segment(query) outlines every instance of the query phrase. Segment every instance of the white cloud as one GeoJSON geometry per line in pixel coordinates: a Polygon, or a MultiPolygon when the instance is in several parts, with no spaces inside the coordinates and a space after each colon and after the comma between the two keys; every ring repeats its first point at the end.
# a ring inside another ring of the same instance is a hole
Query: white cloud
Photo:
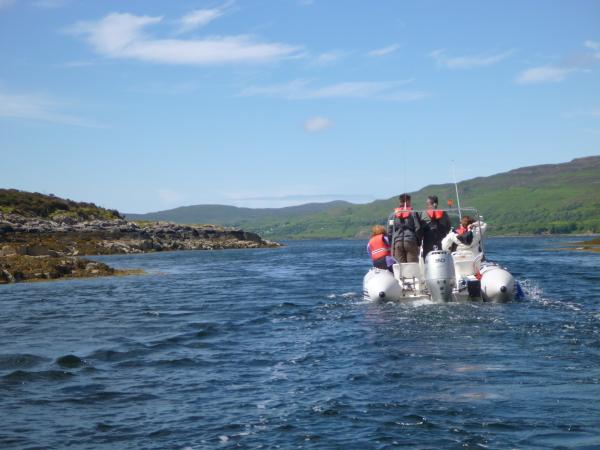
{"type": "Polygon", "coordinates": [[[201,86],[198,82],[193,81],[171,82],[153,81],[155,82],[148,82],[137,85],[130,88],[131,92],[150,94],[155,95],[183,95],[192,93],[198,91],[201,86]]]}
{"type": "Polygon", "coordinates": [[[572,68],[556,66],[541,66],[528,69],[521,72],[517,77],[516,82],[523,85],[529,84],[546,83],[554,83],[564,81],[569,74],[575,70],[572,68]]]}
{"type": "Polygon", "coordinates": [[[72,60],[74,61],[68,61],[61,65],[64,67],[72,68],[76,68],[89,67],[94,65],[96,64],[92,61],[76,60],[72,60]]]}
{"type": "Polygon", "coordinates": [[[507,58],[515,51],[511,50],[500,53],[488,55],[477,55],[457,56],[453,57],[447,55],[445,49],[439,49],[430,53],[429,56],[433,58],[439,66],[442,66],[451,69],[467,69],[490,66],[498,63],[507,58]]]}
{"type": "Polygon", "coordinates": [[[589,40],[587,40],[584,42],[584,46],[593,50],[597,50],[600,51],[600,42],[593,41],[589,40]]]}
{"type": "Polygon", "coordinates": [[[599,59],[600,59],[600,42],[593,41],[589,40],[584,41],[584,46],[594,51],[593,57],[599,59]]]}
{"type": "Polygon", "coordinates": [[[174,190],[166,188],[162,188],[157,190],[158,200],[165,206],[180,206],[185,199],[185,195],[182,194],[174,190]]]}
{"type": "Polygon", "coordinates": [[[346,53],[338,51],[330,51],[332,52],[327,52],[319,54],[314,60],[312,64],[319,65],[327,65],[332,64],[342,59],[346,56],[346,53]]]}
{"type": "Polygon", "coordinates": [[[198,28],[206,26],[206,25],[224,15],[230,3],[226,3],[220,7],[208,9],[197,9],[183,16],[179,21],[180,27],[179,31],[183,33],[191,31],[198,28]]]}
{"type": "Polygon", "coordinates": [[[404,101],[411,101],[420,99],[429,96],[427,92],[411,90],[405,90],[401,88],[413,80],[407,80],[384,82],[361,81],[357,82],[344,82],[321,86],[313,86],[311,82],[306,80],[295,80],[287,83],[267,86],[254,86],[243,89],[241,96],[262,96],[279,97],[292,100],[313,99],[349,98],[358,99],[370,99],[404,101]]]}
{"type": "Polygon", "coordinates": [[[261,43],[248,36],[216,36],[199,39],[156,39],[144,33],[146,27],[162,23],[163,17],[140,16],[124,13],[112,13],[95,22],[79,22],[68,30],[72,34],[83,36],[96,52],[111,58],[130,59],[157,63],[195,65],[207,65],[243,62],[267,62],[291,56],[298,52],[300,48],[280,43],[261,43]]]}
{"type": "Polygon", "coordinates": [[[581,117],[600,117],[600,108],[593,108],[589,109],[581,109],[568,112],[564,114],[563,115],[563,116],[568,118],[581,117]]]}
{"type": "Polygon", "coordinates": [[[374,57],[380,57],[385,56],[394,52],[400,48],[400,44],[393,44],[388,46],[370,51],[367,55],[374,57]]]}
{"type": "Polygon", "coordinates": [[[595,52],[595,53],[585,52],[587,53],[574,53],[564,58],[560,61],[554,64],[549,64],[527,69],[519,73],[515,81],[521,85],[544,83],[556,83],[564,81],[567,77],[576,72],[582,72],[589,71],[589,67],[597,63],[600,58],[600,42],[588,40],[583,43],[583,46],[595,52]]]}
{"type": "Polygon", "coordinates": [[[0,10],[2,10],[8,8],[14,4],[15,2],[15,0],[0,0],[0,10]]]}
{"type": "Polygon", "coordinates": [[[14,93],[6,92],[0,85],[0,118],[21,119],[84,127],[91,127],[100,128],[104,126],[96,122],[61,112],[62,104],[54,99],[47,96],[32,94],[14,93]]]}
{"type": "Polygon", "coordinates": [[[317,116],[312,117],[305,121],[304,126],[304,130],[308,133],[315,133],[324,131],[330,128],[334,124],[331,120],[325,117],[317,116]]]}

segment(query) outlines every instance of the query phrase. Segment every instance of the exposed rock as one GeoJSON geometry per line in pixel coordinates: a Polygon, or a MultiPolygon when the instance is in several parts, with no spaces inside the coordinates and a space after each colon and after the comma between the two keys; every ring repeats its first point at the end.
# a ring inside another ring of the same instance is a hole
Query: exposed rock
{"type": "Polygon", "coordinates": [[[65,257],[55,258],[47,256],[42,257],[13,255],[14,256],[0,257],[0,284],[9,283],[19,281],[32,281],[62,278],[75,278],[125,274],[133,272],[116,270],[103,263],[90,261],[85,259],[73,257],[65,257]]]}
{"type": "Polygon", "coordinates": [[[28,218],[14,214],[0,214],[0,223],[6,224],[10,232],[0,232],[0,240],[12,245],[2,247],[2,255],[14,254],[36,256],[84,255],[122,253],[135,253],[172,250],[278,247],[279,244],[264,240],[257,234],[238,229],[220,227],[212,225],[181,225],[168,222],[159,222],[141,225],[121,219],[111,220],[95,220],[75,222],[71,217],[55,217],[51,220],[36,218],[28,218]]]}
{"type": "Polygon", "coordinates": [[[74,257],[79,255],[118,254],[138,253],[175,250],[202,250],[279,247],[279,244],[262,239],[259,235],[238,229],[221,227],[212,225],[182,225],[166,222],[146,223],[142,225],[121,219],[78,221],[71,216],[53,215],[52,220],[36,217],[26,217],[15,214],[0,213],[0,283],[70,277],[79,277],[111,275],[118,272],[104,264],[74,257]]]}

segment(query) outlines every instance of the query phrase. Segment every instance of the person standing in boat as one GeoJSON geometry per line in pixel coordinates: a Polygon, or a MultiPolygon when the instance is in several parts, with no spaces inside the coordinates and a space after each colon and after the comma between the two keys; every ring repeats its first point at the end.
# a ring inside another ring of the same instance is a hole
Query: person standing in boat
{"type": "Polygon", "coordinates": [[[475,221],[471,216],[463,216],[459,227],[448,234],[442,241],[442,249],[454,252],[467,253],[472,254],[473,258],[481,253],[481,242],[487,229],[487,224],[481,221],[475,221]]]}
{"type": "Polygon", "coordinates": [[[390,215],[388,219],[388,236],[391,236],[393,244],[393,256],[397,261],[402,263],[411,262],[418,262],[419,251],[422,235],[422,223],[419,214],[413,211],[410,194],[405,193],[399,196],[399,205],[390,215]]]}
{"type": "Polygon", "coordinates": [[[381,225],[376,225],[372,227],[372,236],[367,245],[367,251],[371,257],[373,266],[380,269],[392,271],[392,267],[395,262],[394,258],[392,256],[391,248],[388,236],[386,234],[386,228],[381,225]]]}
{"type": "Polygon", "coordinates": [[[426,214],[422,217],[423,227],[423,248],[422,255],[424,260],[428,253],[436,248],[441,251],[442,247],[442,240],[452,229],[450,218],[446,212],[438,209],[438,196],[432,195],[427,197],[426,204],[426,214]]]}

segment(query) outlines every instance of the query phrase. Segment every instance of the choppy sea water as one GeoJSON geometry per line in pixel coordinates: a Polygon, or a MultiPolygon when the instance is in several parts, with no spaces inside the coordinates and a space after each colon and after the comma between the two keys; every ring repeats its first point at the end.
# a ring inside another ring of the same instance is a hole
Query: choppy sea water
{"type": "Polygon", "coordinates": [[[478,303],[434,304],[424,301],[407,304],[370,304],[361,300],[362,277],[370,265],[362,241],[291,242],[283,249],[177,252],[97,258],[114,266],[144,268],[149,275],[0,286],[0,448],[146,448],[150,449],[253,448],[492,448],[600,448],[600,254],[550,250],[576,238],[507,238],[487,240],[488,257],[507,266],[526,287],[527,300],[501,305],[478,303]]]}

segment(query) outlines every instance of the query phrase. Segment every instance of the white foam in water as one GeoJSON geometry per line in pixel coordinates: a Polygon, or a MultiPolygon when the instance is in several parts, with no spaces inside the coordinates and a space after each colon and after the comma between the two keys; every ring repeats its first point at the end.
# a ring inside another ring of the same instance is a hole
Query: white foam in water
{"type": "Polygon", "coordinates": [[[221,435],[220,437],[219,435],[219,439],[221,443],[225,443],[229,441],[229,437],[225,435],[221,435]]]}
{"type": "Polygon", "coordinates": [[[341,294],[341,297],[347,299],[355,298],[357,295],[357,293],[355,292],[346,292],[341,294]]]}
{"type": "Polygon", "coordinates": [[[422,298],[424,299],[413,300],[415,301],[410,302],[411,305],[417,307],[435,304],[436,302],[426,298],[422,298]]]}
{"type": "Polygon", "coordinates": [[[335,299],[337,297],[336,294],[330,294],[326,296],[328,297],[326,298],[331,299],[335,299]]]}
{"type": "Polygon", "coordinates": [[[542,290],[536,282],[531,280],[525,279],[527,280],[518,281],[524,293],[526,298],[532,300],[543,300],[543,294],[542,290]]]}

